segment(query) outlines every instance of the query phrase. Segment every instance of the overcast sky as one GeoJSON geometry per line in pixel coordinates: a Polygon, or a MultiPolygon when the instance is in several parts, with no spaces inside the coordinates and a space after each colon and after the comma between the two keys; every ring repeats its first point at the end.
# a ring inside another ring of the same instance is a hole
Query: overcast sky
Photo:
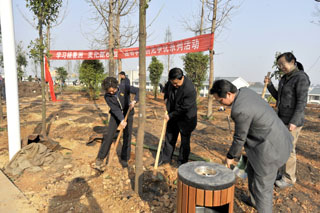
{"type": "MultiPolygon", "coordinates": [[[[316,18],[312,15],[315,11],[315,6],[320,4],[313,0],[270,0],[266,1],[248,0],[242,0],[241,6],[231,15],[231,21],[215,41],[215,77],[241,77],[247,81],[262,81],[267,72],[272,70],[275,53],[279,52],[293,51],[298,61],[302,63],[313,84],[320,84],[320,26],[310,23],[316,18]]],[[[201,0],[152,0],[147,11],[147,25],[156,17],[147,31],[148,37],[147,45],[152,45],[164,42],[165,28],[170,27],[173,40],[178,40],[194,36],[192,32],[187,31],[183,25],[182,20],[200,13],[201,0]]],[[[90,20],[93,16],[93,10],[85,0],[69,0],[67,15],[62,23],[52,30],[52,39],[51,50],[79,50],[90,49],[90,44],[88,32],[92,32],[97,26],[90,20]]],[[[31,20],[31,14],[25,6],[25,0],[13,0],[15,32],[16,42],[22,41],[26,48],[37,36],[36,30],[23,18],[22,14],[31,20]]],[[[138,59],[123,60],[123,70],[136,70],[138,65],[138,59]]],[[[180,55],[174,55],[174,66],[183,67],[180,55]]],[[[130,21],[134,23],[138,23],[138,9],[130,21]]],[[[54,62],[53,66],[65,65],[67,62],[54,62]]],[[[31,74],[32,67],[30,62],[27,70],[31,74]]],[[[159,56],[159,60],[164,60],[164,56],[159,56]]],[[[147,58],[147,67],[151,59],[147,58]]]]}

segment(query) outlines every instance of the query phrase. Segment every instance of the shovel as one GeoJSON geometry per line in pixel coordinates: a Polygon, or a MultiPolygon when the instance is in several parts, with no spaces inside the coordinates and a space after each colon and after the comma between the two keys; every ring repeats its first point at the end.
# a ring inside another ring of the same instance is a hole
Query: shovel
{"type": "MultiPolygon", "coordinates": [[[[162,131],[161,134],[159,142],[157,151],[156,158],[154,166],[154,170],[157,170],[159,159],[161,149],[162,143],[163,138],[166,130],[167,120],[164,118],[162,131]]],[[[165,116],[166,115],[168,114],[166,110],[165,116]]]]}
{"type": "MultiPolygon", "coordinates": [[[[111,165],[112,161],[113,158],[119,143],[121,137],[123,132],[124,128],[120,128],[120,132],[119,133],[113,149],[111,151],[109,157],[109,161],[108,165],[111,165]]],[[[125,117],[124,120],[126,123],[129,114],[131,110],[131,108],[129,108],[125,117]]],[[[118,129],[120,126],[119,124],[119,126],[118,129]]]]}
{"type": "MultiPolygon", "coordinates": [[[[264,86],[261,96],[263,99],[264,99],[267,87],[267,83],[265,83],[264,86]]],[[[271,73],[272,72],[268,72],[267,75],[267,77],[270,77],[271,73]]]]}

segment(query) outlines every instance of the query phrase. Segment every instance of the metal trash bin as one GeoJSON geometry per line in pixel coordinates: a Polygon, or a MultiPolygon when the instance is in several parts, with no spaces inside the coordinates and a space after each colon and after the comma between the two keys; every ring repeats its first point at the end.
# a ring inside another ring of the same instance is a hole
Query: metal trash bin
{"type": "Polygon", "coordinates": [[[233,213],[234,193],[235,174],[225,166],[215,163],[199,161],[194,161],[181,165],[178,170],[177,212],[178,213],[222,212],[226,212],[233,213]]]}

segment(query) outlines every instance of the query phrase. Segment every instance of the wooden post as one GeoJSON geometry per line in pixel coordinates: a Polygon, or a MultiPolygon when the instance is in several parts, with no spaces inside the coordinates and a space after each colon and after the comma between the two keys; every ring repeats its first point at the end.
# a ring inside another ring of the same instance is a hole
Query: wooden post
{"type": "MultiPolygon", "coordinates": [[[[267,83],[265,83],[264,86],[261,97],[264,99],[267,87],[267,83]]],[[[267,77],[270,77],[271,73],[272,72],[268,72],[267,75],[267,77]]]]}

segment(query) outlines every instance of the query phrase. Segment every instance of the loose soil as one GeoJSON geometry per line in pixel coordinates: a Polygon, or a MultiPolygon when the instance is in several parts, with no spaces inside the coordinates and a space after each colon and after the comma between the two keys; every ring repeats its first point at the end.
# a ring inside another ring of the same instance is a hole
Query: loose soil
{"type": "MultiPolygon", "coordinates": [[[[47,134],[53,140],[58,142],[64,148],[58,151],[66,158],[64,165],[54,165],[43,167],[41,171],[36,172],[26,171],[18,177],[9,177],[13,182],[23,193],[34,207],[40,212],[159,212],[174,212],[176,208],[177,180],[177,164],[175,156],[171,165],[159,166],[157,175],[153,176],[153,168],[156,152],[152,148],[157,147],[163,122],[164,106],[160,96],[156,101],[150,94],[147,98],[146,111],[147,115],[144,144],[150,147],[144,149],[143,158],[144,171],[143,180],[143,193],[139,196],[134,191],[135,167],[135,148],[133,144],[129,168],[123,168],[118,161],[118,155],[112,160],[113,165],[106,167],[105,171],[101,173],[92,168],[101,142],[99,138],[89,145],[86,144],[92,135],[99,135],[107,130],[106,124],[108,120],[108,108],[102,96],[97,101],[90,101],[84,92],[65,92],[57,98],[63,101],[57,102],[47,102],[47,134]]],[[[320,187],[319,183],[320,157],[320,109],[316,106],[309,106],[306,110],[306,122],[298,141],[297,148],[297,182],[293,187],[282,190],[275,188],[274,193],[274,212],[320,212],[320,187]]],[[[228,118],[231,109],[220,112],[218,103],[214,103],[212,120],[205,119],[207,99],[200,99],[198,107],[198,125],[191,138],[191,148],[192,156],[201,159],[221,164],[231,144],[234,125],[232,121],[229,129],[228,118]]],[[[40,134],[41,128],[41,96],[38,90],[40,85],[22,84],[19,88],[20,93],[20,107],[21,139],[33,134],[40,134]]],[[[247,206],[240,201],[240,195],[248,193],[247,181],[237,178],[236,183],[234,212],[256,212],[253,208],[247,206]]],[[[4,123],[0,125],[0,168],[3,168],[8,161],[8,140],[5,118],[4,123]]],[[[132,143],[136,142],[138,123],[136,108],[133,130],[133,136],[132,143]]],[[[118,154],[120,150],[118,146],[118,154]]]]}

